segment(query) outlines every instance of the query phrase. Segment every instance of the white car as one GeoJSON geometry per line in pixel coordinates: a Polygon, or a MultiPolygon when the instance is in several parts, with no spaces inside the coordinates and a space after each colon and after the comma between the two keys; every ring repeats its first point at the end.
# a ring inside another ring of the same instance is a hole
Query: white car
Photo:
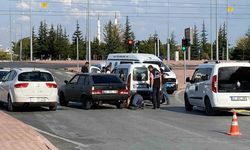
{"type": "Polygon", "coordinates": [[[188,83],[185,92],[184,96],[185,102],[185,109],[188,111],[192,111],[194,106],[204,107],[207,114],[210,115],[215,115],[218,110],[244,109],[250,109],[250,63],[245,63],[233,62],[221,63],[217,61],[213,62],[206,62],[198,66],[190,80],[189,76],[186,80],[188,83]]]}
{"type": "Polygon", "coordinates": [[[0,85],[0,101],[7,103],[7,110],[9,111],[13,111],[16,107],[21,106],[45,106],[49,107],[50,110],[56,110],[57,108],[58,92],[57,85],[52,74],[48,71],[43,69],[33,68],[15,68],[10,71],[4,78],[1,84],[0,85]]]}

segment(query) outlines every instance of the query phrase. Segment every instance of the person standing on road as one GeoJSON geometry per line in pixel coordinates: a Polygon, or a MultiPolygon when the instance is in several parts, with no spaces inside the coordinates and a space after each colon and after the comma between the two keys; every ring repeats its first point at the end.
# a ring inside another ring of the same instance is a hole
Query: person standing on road
{"type": "Polygon", "coordinates": [[[169,95],[168,96],[166,85],[168,83],[163,84],[164,74],[164,72],[162,68],[160,69],[161,75],[161,83],[162,87],[160,93],[162,96],[161,95],[162,99],[162,104],[170,105],[168,104],[170,104],[169,95]]]}
{"type": "Polygon", "coordinates": [[[82,66],[81,71],[83,73],[88,73],[89,71],[89,62],[85,62],[84,66],[82,66]]]}
{"type": "Polygon", "coordinates": [[[161,80],[161,75],[159,71],[151,65],[149,65],[148,68],[150,72],[150,86],[153,90],[153,99],[152,101],[153,105],[153,109],[160,108],[160,96],[161,80]]]}

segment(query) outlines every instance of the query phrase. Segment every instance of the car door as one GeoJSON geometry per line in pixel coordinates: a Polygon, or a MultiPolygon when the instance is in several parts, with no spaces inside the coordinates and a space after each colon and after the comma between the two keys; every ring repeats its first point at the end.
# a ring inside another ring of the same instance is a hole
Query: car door
{"type": "Polygon", "coordinates": [[[6,87],[7,83],[6,83],[8,79],[8,77],[9,77],[11,72],[9,72],[3,79],[1,84],[0,85],[0,97],[1,101],[7,101],[5,99],[7,98],[3,95],[7,95],[5,94],[6,92],[6,87]]]}
{"type": "Polygon", "coordinates": [[[81,99],[82,94],[83,94],[86,89],[85,88],[85,82],[88,76],[84,75],[80,75],[78,79],[77,83],[74,90],[74,94],[76,97],[74,98],[78,101],[82,100],[81,99]]]}
{"type": "Polygon", "coordinates": [[[199,101],[203,100],[201,99],[203,98],[199,97],[198,91],[199,93],[199,85],[201,78],[200,69],[202,68],[197,68],[199,69],[196,69],[193,75],[189,86],[188,93],[189,100],[192,105],[197,105],[195,106],[199,105],[199,101]]]}
{"type": "MultiPolygon", "coordinates": [[[[7,98],[10,91],[14,92],[13,91],[13,89],[10,89],[15,87],[11,85],[15,84],[13,82],[13,81],[16,75],[16,72],[13,70],[9,72],[6,76],[5,80],[2,84],[3,94],[2,92],[3,96],[2,94],[2,100],[5,102],[7,102],[7,98]]],[[[12,94],[11,92],[10,94],[12,94]]]]}
{"type": "Polygon", "coordinates": [[[75,87],[76,89],[78,78],[79,80],[79,75],[75,75],[68,83],[65,88],[65,98],[70,101],[75,101],[76,97],[74,91],[75,93],[75,87]]]}

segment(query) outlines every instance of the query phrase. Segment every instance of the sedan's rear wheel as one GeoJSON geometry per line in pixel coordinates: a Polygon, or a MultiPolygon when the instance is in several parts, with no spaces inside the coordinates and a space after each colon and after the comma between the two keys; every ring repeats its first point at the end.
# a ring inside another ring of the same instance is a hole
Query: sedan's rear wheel
{"type": "Polygon", "coordinates": [[[69,101],[66,100],[64,94],[61,92],[59,95],[59,102],[61,106],[67,106],[69,102],[69,101]]]}
{"type": "Polygon", "coordinates": [[[11,112],[14,111],[15,111],[15,106],[13,106],[13,104],[11,100],[10,96],[8,96],[7,109],[7,110],[11,112]]]}
{"type": "Polygon", "coordinates": [[[84,94],[81,98],[82,104],[83,109],[88,110],[92,107],[92,103],[90,99],[85,95],[84,94]]]}

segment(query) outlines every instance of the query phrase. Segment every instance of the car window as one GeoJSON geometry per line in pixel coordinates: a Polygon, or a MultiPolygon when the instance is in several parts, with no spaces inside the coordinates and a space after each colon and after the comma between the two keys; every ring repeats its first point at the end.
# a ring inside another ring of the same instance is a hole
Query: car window
{"type": "Polygon", "coordinates": [[[123,82],[119,79],[120,78],[114,75],[93,75],[92,77],[94,84],[104,84],[117,83],[121,83],[123,82]]]}
{"type": "Polygon", "coordinates": [[[125,82],[127,81],[128,71],[128,69],[126,68],[120,68],[116,70],[116,75],[118,75],[121,80],[125,82]]]}
{"type": "Polygon", "coordinates": [[[7,80],[10,81],[11,81],[15,78],[16,74],[16,73],[13,69],[10,73],[10,74],[7,80]]]}
{"type": "Polygon", "coordinates": [[[219,68],[218,73],[218,91],[221,92],[250,92],[250,67],[242,67],[236,66],[234,67],[223,67],[219,68]]]}
{"type": "Polygon", "coordinates": [[[155,64],[162,68],[164,68],[164,70],[162,71],[166,72],[170,72],[171,71],[169,67],[162,62],[160,61],[145,61],[142,63],[151,64],[155,64]]]}
{"type": "Polygon", "coordinates": [[[79,76],[77,84],[80,85],[84,85],[86,76],[79,76]]]}
{"type": "Polygon", "coordinates": [[[69,82],[71,84],[76,84],[78,80],[79,76],[80,75],[77,75],[73,77],[69,82]]]}
{"type": "Polygon", "coordinates": [[[37,71],[34,71],[30,72],[26,72],[19,74],[18,79],[18,81],[28,81],[39,82],[43,82],[54,81],[53,77],[50,73],[37,71]]]}
{"type": "Polygon", "coordinates": [[[148,69],[145,67],[136,67],[135,69],[134,67],[133,74],[133,80],[136,81],[147,81],[148,79],[148,69]]]}
{"type": "Polygon", "coordinates": [[[0,71],[0,81],[2,81],[3,77],[4,77],[10,72],[8,71],[0,71]]]}
{"type": "Polygon", "coordinates": [[[212,70],[211,68],[200,68],[196,70],[193,77],[192,76],[192,81],[195,83],[201,82],[209,80],[211,76],[212,70]]]}
{"type": "Polygon", "coordinates": [[[6,81],[7,81],[9,77],[11,72],[8,72],[4,78],[2,79],[6,81]]]}

